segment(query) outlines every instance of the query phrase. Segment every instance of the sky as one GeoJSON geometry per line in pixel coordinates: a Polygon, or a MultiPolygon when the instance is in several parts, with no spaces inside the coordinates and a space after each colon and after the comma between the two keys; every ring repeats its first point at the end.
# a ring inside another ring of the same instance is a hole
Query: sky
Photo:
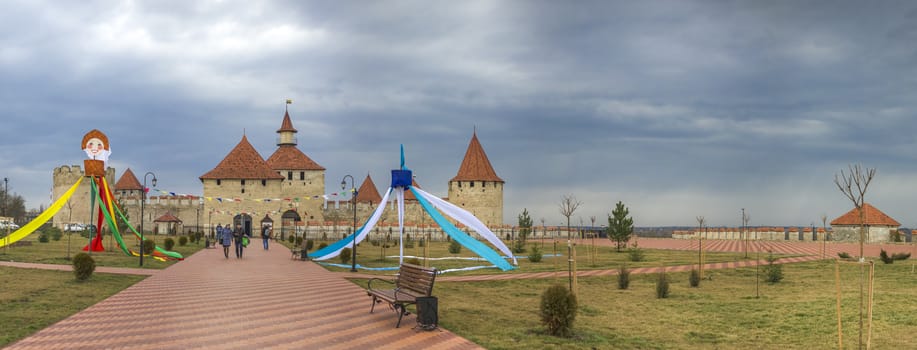
{"type": "Polygon", "coordinates": [[[213,168],[245,135],[265,159],[273,153],[287,98],[300,149],[325,168],[327,193],[337,191],[343,175],[372,176],[378,186],[386,186],[404,145],[407,163],[424,189],[443,198],[475,131],[505,187],[504,222],[514,224],[525,207],[538,224],[565,224],[558,205],[567,194],[582,202],[571,218],[573,224],[605,223],[618,200],[626,204],[637,226],[693,226],[702,215],[709,226],[740,226],[743,207],[754,226],[820,226],[823,214],[829,222],[853,207],[833,183],[836,175],[853,163],[877,170],[865,199],[909,228],[917,224],[910,211],[917,203],[917,1],[389,1],[367,2],[289,1],[4,1],[0,26],[0,175],[9,179],[9,191],[25,197],[27,209],[49,205],[54,167],[81,163],[87,156],[77,147],[86,131],[99,129],[108,135],[112,149],[110,164],[118,171],[155,172],[160,190],[200,195],[200,176],[213,168]]]}

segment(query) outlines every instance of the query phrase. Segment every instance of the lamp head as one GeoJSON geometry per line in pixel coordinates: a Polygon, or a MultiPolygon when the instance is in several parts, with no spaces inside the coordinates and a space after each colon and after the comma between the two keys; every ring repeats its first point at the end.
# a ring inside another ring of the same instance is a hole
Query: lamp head
{"type": "Polygon", "coordinates": [[[154,175],[154,178],[152,180],[152,186],[155,187],[156,187],[157,179],[154,175]]]}
{"type": "Polygon", "coordinates": [[[345,180],[342,180],[341,185],[342,190],[346,189],[346,177],[345,180]]]}

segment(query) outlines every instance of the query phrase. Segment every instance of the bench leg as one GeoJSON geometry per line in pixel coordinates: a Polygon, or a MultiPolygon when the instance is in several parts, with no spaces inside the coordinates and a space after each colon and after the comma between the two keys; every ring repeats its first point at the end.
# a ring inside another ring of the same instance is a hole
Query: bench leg
{"type": "Polygon", "coordinates": [[[400,304],[396,304],[395,307],[394,307],[399,316],[398,321],[396,325],[396,329],[400,327],[400,323],[404,314],[406,314],[404,305],[400,304]],[[400,307],[400,312],[399,310],[400,307]]]}
{"type": "Polygon", "coordinates": [[[376,296],[373,296],[372,298],[372,302],[371,309],[370,313],[373,313],[374,309],[375,304],[376,306],[377,300],[376,296]]]}

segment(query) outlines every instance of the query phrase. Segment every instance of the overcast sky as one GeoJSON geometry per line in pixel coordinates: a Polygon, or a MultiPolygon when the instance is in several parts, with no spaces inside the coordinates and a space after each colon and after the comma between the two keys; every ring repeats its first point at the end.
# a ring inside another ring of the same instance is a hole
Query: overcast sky
{"type": "Polygon", "coordinates": [[[139,175],[154,170],[162,190],[201,194],[199,176],[213,168],[246,135],[265,159],[273,152],[287,97],[295,101],[289,107],[301,150],[325,167],[328,192],[337,191],[342,177],[351,173],[360,181],[369,172],[383,191],[399,161],[398,146],[404,143],[407,165],[427,192],[446,197],[448,180],[455,176],[474,128],[498,175],[505,179],[505,222],[513,224],[524,207],[551,226],[563,222],[557,206],[562,196],[570,193],[582,202],[572,220],[604,222],[618,200],[628,206],[637,226],[694,225],[701,214],[710,226],[738,226],[745,207],[753,225],[820,225],[822,214],[835,219],[853,206],[832,183],[837,172],[856,162],[878,171],[865,199],[908,227],[917,225],[917,161],[917,1],[806,1],[416,1],[344,2],[158,1],[136,2],[94,1],[3,1],[0,25],[0,175],[9,178],[9,191],[24,196],[30,209],[49,204],[53,167],[82,163],[81,137],[95,127],[108,134],[118,178],[128,166],[139,175]]]}

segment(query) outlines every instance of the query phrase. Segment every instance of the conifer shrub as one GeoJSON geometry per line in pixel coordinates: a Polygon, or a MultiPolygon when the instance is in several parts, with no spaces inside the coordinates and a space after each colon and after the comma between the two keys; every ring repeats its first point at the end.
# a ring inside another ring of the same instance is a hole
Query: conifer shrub
{"type": "MultiPolygon", "coordinates": [[[[180,246],[185,246],[188,242],[188,237],[184,236],[180,236],[178,242],[180,246]]],[[[167,248],[167,250],[172,250],[169,248],[167,248]]]]}
{"type": "Polygon", "coordinates": [[[314,246],[314,241],[315,240],[309,239],[305,241],[305,248],[307,251],[312,249],[314,246]]]}
{"type": "Polygon", "coordinates": [[[62,232],[59,228],[55,227],[51,227],[47,230],[50,234],[52,240],[56,241],[60,241],[62,237],[63,233],[62,232]]]}
{"type": "Polygon", "coordinates": [[[339,256],[342,263],[342,264],[346,264],[350,263],[352,256],[352,249],[349,247],[347,247],[342,249],[339,256]]]}
{"type": "Polygon", "coordinates": [[[451,241],[449,246],[448,249],[449,253],[454,254],[458,254],[461,252],[461,248],[462,248],[461,244],[454,240],[452,241],[451,241]]]}
{"type": "Polygon", "coordinates": [[[175,245],[175,241],[171,237],[167,237],[163,242],[164,242],[164,248],[165,250],[169,250],[171,251],[175,245]]]}
{"type": "MultiPolygon", "coordinates": [[[[418,242],[418,247],[425,247],[426,242],[424,241],[427,241],[423,238],[421,238],[418,242]]],[[[376,245],[375,243],[374,245],[376,245]]]]}
{"type": "Polygon", "coordinates": [[[777,259],[770,251],[767,259],[768,264],[763,267],[763,277],[768,284],[774,284],[780,282],[784,277],[782,271],[782,265],[774,264],[777,259]]]}
{"type": "Polygon", "coordinates": [[[630,248],[628,248],[628,256],[631,261],[636,262],[645,261],[645,255],[644,251],[640,248],[635,240],[630,248]]]}
{"type": "Polygon", "coordinates": [[[838,254],[839,258],[844,259],[851,259],[851,257],[848,253],[844,252],[840,252],[836,254],[838,254]]]}
{"type": "Polygon", "coordinates": [[[411,257],[413,258],[408,258],[404,259],[404,262],[410,264],[417,265],[421,265],[421,263],[420,259],[416,257],[411,257]]]}
{"type": "Polygon", "coordinates": [[[619,268],[617,277],[618,281],[618,288],[624,290],[628,289],[630,280],[629,281],[630,271],[626,269],[626,264],[622,264],[619,268]]]}
{"type": "Polygon", "coordinates": [[[543,258],[543,255],[540,249],[537,244],[533,244],[531,248],[531,252],[528,256],[528,260],[531,262],[536,263],[541,262],[543,258]]]}
{"type": "Polygon", "coordinates": [[[84,281],[90,278],[96,266],[94,259],[88,254],[83,252],[80,252],[73,257],[72,262],[73,270],[75,277],[77,281],[84,281]]]}
{"type": "Polygon", "coordinates": [[[658,299],[667,298],[670,294],[670,283],[668,278],[664,270],[658,274],[656,285],[656,295],[658,299]]]}
{"type": "Polygon", "coordinates": [[[48,243],[50,240],[49,234],[45,232],[40,232],[38,239],[40,243],[48,243]]]}
{"type": "Polygon", "coordinates": [[[910,258],[911,257],[911,253],[907,253],[901,252],[903,253],[896,253],[892,255],[892,259],[895,260],[906,260],[910,258]]]}
{"type": "Polygon", "coordinates": [[[319,244],[318,249],[320,250],[325,248],[329,245],[327,243],[323,242],[319,244]]]}
{"type": "Polygon", "coordinates": [[[291,242],[291,244],[295,242],[295,236],[293,235],[289,235],[287,239],[290,244],[291,242]]]}
{"type": "Polygon", "coordinates": [[[155,249],[155,241],[152,239],[145,239],[143,242],[143,250],[145,255],[150,255],[155,249]]]}
{"type": "Polygon", "coordinates": [[[302,246],[303,242],[303,237],[299,236],[296,236],[295,239],[295,245],[298,246],[302,246]]]}
{"type": "Polygon", "coordinates": [[[572,293],[563,285],[558,284],[550,287],[542,294],[540,306],[540,313],[542,324],[546,326],[547,333],[553,336],[564,337],[569,337],[572,335],[573,325],[577,312],[577,301],[576,296],[572,293]]]}
{"type": "Polygon", "coordinates": [[[692,269],[690,274],[689,277],[689,283],[690,287],[695,287],[693,288],[699,287],[700,281],[701,280],[699,272],[697,269],[692,269]]]}
{"type": "Polygon", "coordinates": [[[880,256],[879,256],[881,261],[886,264],[891,264],[894,262],[894,258],[893,260],[884,249],[881,249],[880,252],[880,256]]]}

